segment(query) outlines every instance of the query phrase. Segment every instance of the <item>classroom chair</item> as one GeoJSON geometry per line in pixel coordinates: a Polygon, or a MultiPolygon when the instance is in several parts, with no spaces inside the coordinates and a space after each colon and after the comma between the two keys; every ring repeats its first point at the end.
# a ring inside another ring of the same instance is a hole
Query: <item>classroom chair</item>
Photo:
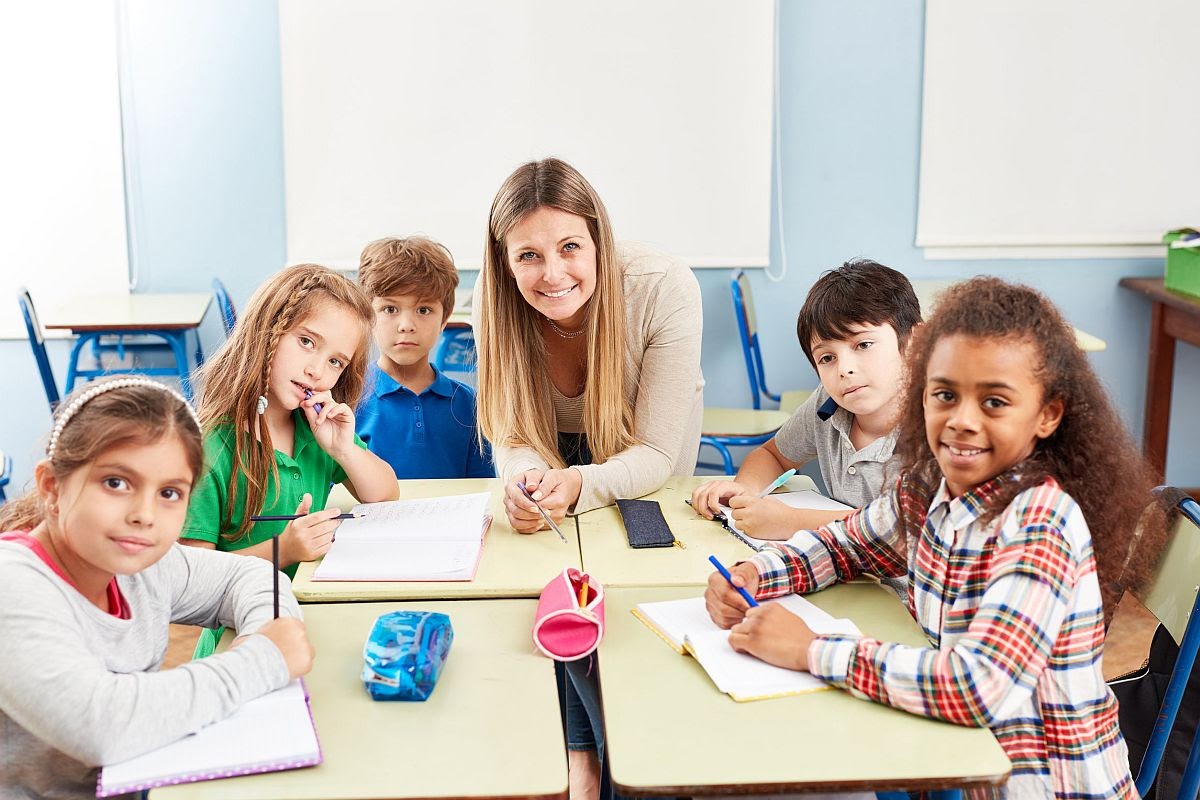
{"type": "Polygon", "coordinates": [[[791,415],[780,410],[773,410],[705,407],[703,413],[701,445],[715,449],[721,457],[721,464],[698,461],[697,466],[708,469],[723,470],[723,475],[734,475],[736,471],[730,447],[739,446],[757,446],[768,442],[791,415]]]}
{"type": "Polygon", "coordinates": [[[236,310],[221,279],[213,277],[212,287],[217,306],[220,312],[224,331],[227,337],[231,334],[236,323],[236,310]]]}
{"type": "MultiPolygon", "coordinates": [[[[1160,487],[1156,491],[1164,501],[1180,512],[1178,523],[1143,602],[1180,647],[1159,711],[1135,781],[1139,796],[1146,796],[1156,778],[1188,684],[1200,645],[1200,543],[1200,506],[1184,492],[1173,487],[1160,487]]],[[[1194,800],[1200,788],[1200,736],[1192,740],[1186,767],[1180,779],[1178,797],[1194,800]]]]}
{"type": "Polygon", "coordinates": [[[761,352],[755,313],[749,278],[741,269],[733,271],[731,278],[731,294],[748,377],[753,409],[761,409],[762,397],[779,404],[779,410],[791,415],[812,394],[812,390],[792,390],[778,394],[771,392],[766,383],[764,364],[761,352]]]}
{"type": "Polygon", "coordinates": [[[30,344],[40,375],[51,412],[53,412],[60,400],[60,396],[47,353],[44,336],[30,294],[26,288],[21,287],[18,292],[18,302],[21,310],[30,344]]]}
{"type": "Polygon", "coordinates": [[[433,363],[439,371],[475,372],[476,366],[476,351],[473,330],[469,327],[448,327],[444,330],[434,351],[433,363]]]}
{"type": "Polygon", "coordinates": [[[6,497],[4,489],[8,484],[10,480],[12,472],[12,458],[6,453],[0,450],[0,504],[6,502],[6,497]]]}

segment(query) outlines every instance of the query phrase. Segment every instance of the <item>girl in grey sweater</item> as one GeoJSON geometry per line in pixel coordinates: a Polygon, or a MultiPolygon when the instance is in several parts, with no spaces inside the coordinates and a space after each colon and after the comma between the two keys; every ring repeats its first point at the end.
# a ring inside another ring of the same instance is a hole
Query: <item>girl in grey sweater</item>
{"type": "Polygon", "coordinates": [[[290,590],[281,599],[281,619],[273,620],[272,567],[265,561],[176,546],[192,484],[203,462],[199,424],[181,395],[146,378],[119,378],[88,384],[60,405],[45,457],[35,468],[35,491],[0,508],[0,642],[0,771],[0,798],[95,797],[98,766],[127,759],[169,743],[231,714],[243,703],[281,687],[311,668],[312,652],[290,590]],[[205,626],[229,625],[243,634],[228,652],[160,673],[172,621],[205,626]]]}

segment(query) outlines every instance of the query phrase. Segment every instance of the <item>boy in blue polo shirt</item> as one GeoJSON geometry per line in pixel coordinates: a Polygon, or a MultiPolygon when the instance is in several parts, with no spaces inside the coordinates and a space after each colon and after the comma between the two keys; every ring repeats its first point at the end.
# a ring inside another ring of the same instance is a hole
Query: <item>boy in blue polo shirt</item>
{"type": "Polygon", "coordinates": [[[359,282],[371,298],[375,316],[373,335],[380,352],[377,363],[370,368],[367,391],[356,413],[357,432],[369,449],[391,465],[399,479],[436,478],[495,477],[490,452],[480,452],[476,422],[476,397],[473,389],[440,373],[429,361],[429,353],[443,331],[454,306],[458,275],[448,249],[425,237],[380,239],[365,246],[360,259],[359,282]]]}

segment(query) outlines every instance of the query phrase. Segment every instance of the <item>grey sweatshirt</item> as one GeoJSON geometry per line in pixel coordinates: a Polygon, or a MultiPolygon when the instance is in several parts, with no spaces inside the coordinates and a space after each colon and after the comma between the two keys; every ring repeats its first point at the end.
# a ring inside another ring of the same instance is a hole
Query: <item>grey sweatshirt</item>
{"type": "MultiPolygon", "coordinates": [[[[135,575],[116,578],[132,616],[124,621],[99,609],[52,572],[27,546],[0,540],[0,798],[95,798],[98,766],[124,760],[169,743],[229,715],[243,703],[286,685],[289,677],[283,656],[266,636],[252,636],[233,650],[169,670],[158,671],[167,649],[169,622],[215,627],[223,623],[246,635],[272,619],[273,594],[270,564],[260,559],[176,545],[157,563],[135,575]]],[[[301,616],[285,576],[281,576],[281,614],[301,616]]]]}

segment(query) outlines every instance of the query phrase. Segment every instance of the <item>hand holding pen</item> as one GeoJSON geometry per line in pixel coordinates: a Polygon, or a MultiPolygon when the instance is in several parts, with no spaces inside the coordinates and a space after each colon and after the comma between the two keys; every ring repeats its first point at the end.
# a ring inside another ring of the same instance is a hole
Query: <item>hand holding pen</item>
{"type": "Polygon", "coordinates": [[[717,571],[710,575],[705,593],[706,608],[712,620],[723,629],[727,629],[742,621],[749,609],[759,605],[753,597],[759,581],[757,570],[752,563],[743,563],[735,565],[730,572],[713,555],[708,558],[717,571]]]}
{"type": "Polygon", "coordinates": [[[332,543],[342,512],[336,507],[310,513],[312,502],[311,495],[305,494],[297,507],[295,516],[278,535],[279,540],[281,565],[285,567],[295,563],[314,560],[327,552],[332,543]]]}
{"type": "Polygon", "coordinates": [[[535,505],[542,518],[559,537],[563,543],[568,543],[568,540],[560,528],[540,504],[536,501],[528,490],[523,482],[518,482],[517,487],[526,498],[535,505]]]}

